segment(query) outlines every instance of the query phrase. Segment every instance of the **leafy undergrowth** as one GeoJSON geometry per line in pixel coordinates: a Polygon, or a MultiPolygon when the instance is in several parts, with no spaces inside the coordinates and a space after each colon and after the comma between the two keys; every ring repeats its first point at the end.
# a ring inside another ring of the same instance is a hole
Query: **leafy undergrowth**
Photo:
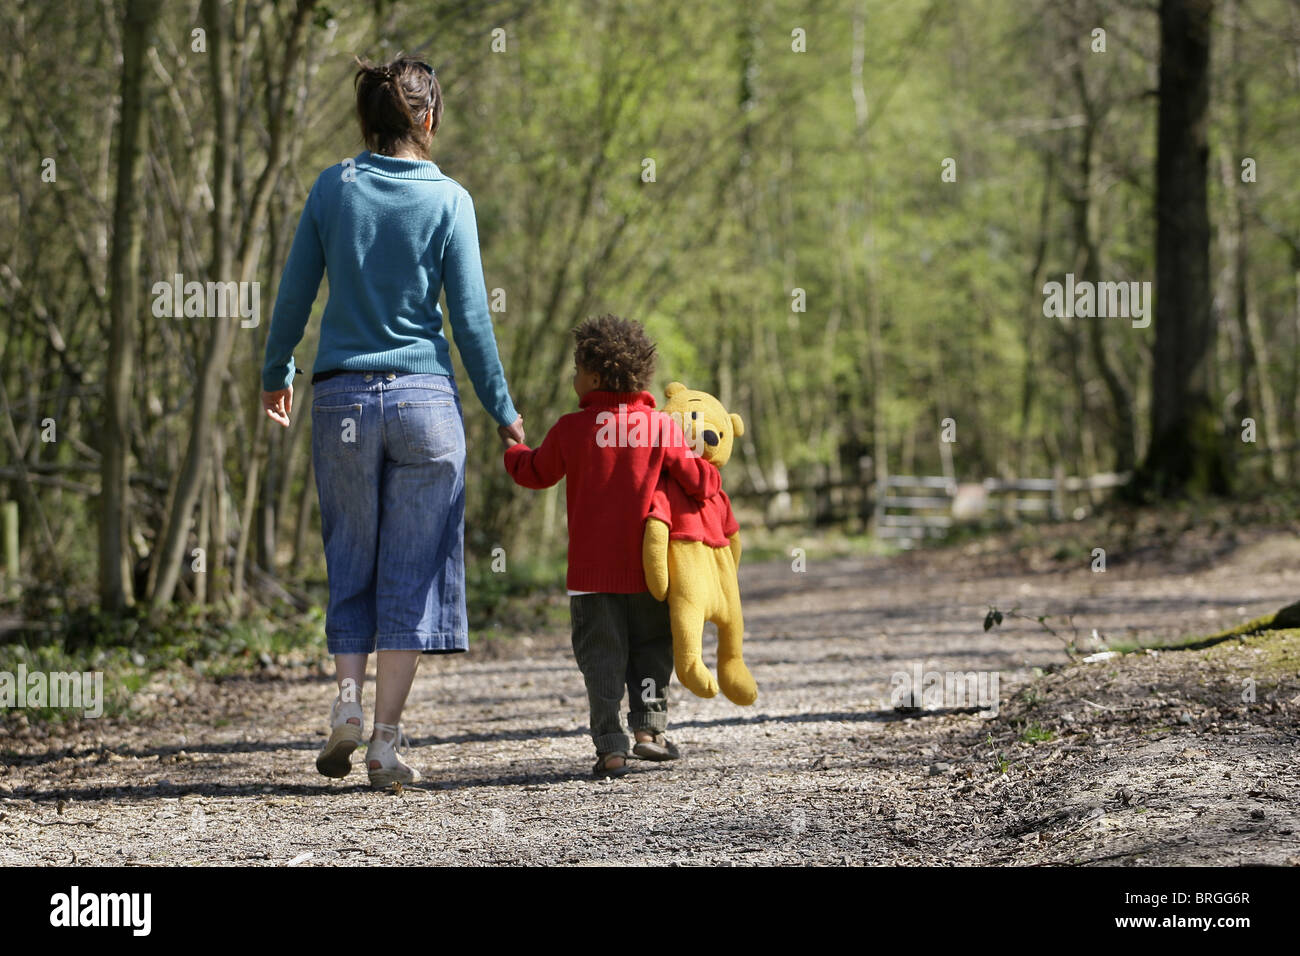
{"type": "MultiPolygon", "coordinates": [[[[185,698],[197,680],[218,681],[238,676],[259,676],[269,679],[318,669],[326,657],[322,612],[316,607],[301,614],[283,606],[226,620],[216,613],[187,607],[165,615],[104,615],[89,611],[76,614],[49,637],[0,644],[0,672],[17,677],[22,674],[101,674],[96,702],[106,716],[138,717],[170,702],[185,698]]],[[[0,710],[0,729],[57,723],[78,718],[93,707],[84,697],[80,708],[52,707],[49,700],[22,708],[0,710]]],[[[97,681],[93,678],[81,686],[88,697],[97,681]]]]}
{"type": "MultiPolygon", "coordinates": [[[[324,632],[325,610],[315,604],[302,613],[282,603],[269,608],[254,608],[235,618],[215,608],[180,607],[164,615],[135,610],[117,616],[83,608],[45,630],[0,645],[0,674],[9,674],[15,682],[21,674],[102,674],[97,702],[105,716],[139,717],[191,697],[197,682],[246,677],[269,680],[327,676],[333,673],[324,632]]],[[[473,565],[468,569],[467,592],[471,638],[487,656],[498,656],[506,644],[528,634],[559,628],[568,618],[562,562],[514,561],[508,571],[473,565]]],[[[58,724],[78,718],[92,707],[52,707],[48,700],[21,708],[0,706],[0,730],[58,724]]],[[[88,694],[95,685],[94,676],[83,687],[88,694]]]]}
{"type": "Polygon", "coordinates": [[[568,622],[568,602],[564,588],[566,565],[562,558],[515,559],[507,564],[503,557],[501,565],[480,562],[467,566],[466,586],[471,640],[501,641],[532,632],[552,630],[568,622]]]}

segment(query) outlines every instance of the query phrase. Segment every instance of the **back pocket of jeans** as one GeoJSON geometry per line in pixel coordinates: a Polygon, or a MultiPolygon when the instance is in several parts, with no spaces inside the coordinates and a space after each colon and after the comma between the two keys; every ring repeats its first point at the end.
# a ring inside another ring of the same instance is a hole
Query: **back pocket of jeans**
{"type": "Polygon", "coordinates": [[[398,401],[397,410],[403,438],[410,455],[420,459],[437,458],[463,450],[464,441],[458,409],[453,398],[419,401],[398,401]]]}
{"type": "Polygon", "coordinates": [[[333,456],[355,454],[360,442],[362,423],[362,404],[332,405],[314,404],[312,408],[313,440],[322,453],[333,456]]]}

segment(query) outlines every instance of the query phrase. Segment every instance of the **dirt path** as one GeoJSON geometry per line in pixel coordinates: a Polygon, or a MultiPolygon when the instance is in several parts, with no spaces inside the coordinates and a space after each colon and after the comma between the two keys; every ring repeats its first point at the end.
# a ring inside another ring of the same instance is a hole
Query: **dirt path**
{"type": "Polygon", "coordinates": [[[692,697],[674,683],[670,732],[686,758],[672,765],[637,764],[637,772],[615,782],[593,782],[582,684],[562,633],[525,639],[512,656],[425,660],[404,723],[426,783],[399,794],[369,791],[360,770],[342,782],[325,781],[312,767],[332,689],[322,677],[204,684],[185,692],[150,723],[132,727],[104,718],[61,738],[11,735],[0,772],[0,864],[107,864],[646,863],[653,864],[1300,863],[1300,812],[1296,753],[1300,642],[1266,650],[1248,644],[1083,665],[1036,677],[1033,670],[1065,661],[1060,642],[1033,622],[1015,619],[986,634],[980,625],[988,606],[1073,617],[1081,635],[1167,637],[1213,631],[1300,597],[1300,545],[1291,534],[1262,533],[1151,555],[1113,556],[1106,574],[1091,573],[1086,559],[1003,555],[994,542],[885,559],[812,562],[802,574],[779,562],[744,567],[748,659],[761,687],[759,701],[750,709],[692,697]],[[891,675],[917,665],[932,671],[997,671],[1002,707],[995,719],[947,710],[900,716],[890,705],[891,675]],[[1242,701],[1245,677],[1255,677],[1256,701],[1242,701]]]}

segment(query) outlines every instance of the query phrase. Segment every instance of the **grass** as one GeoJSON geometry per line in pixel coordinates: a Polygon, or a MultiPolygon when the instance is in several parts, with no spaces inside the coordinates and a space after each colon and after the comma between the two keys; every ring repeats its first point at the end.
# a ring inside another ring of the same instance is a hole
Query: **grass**
{"type": "Polygon", "coordinates": [[[1031,743],[1046,742],[1054,739],[1056,735],[1054,731],[1045,728],[1037,723],[1032,722],[1026,725],[1019,738],[1024,742],[1031,743]]]}
{"type": "Polygon", "coordinates": [[[1002,751],[998,749],[993,737],[992,732],[988,732],[986,739],[986,745],[991,748],[990,755],[990,761],[992,769],[999,774],[1005,774],[1011,769],[1011,762],[1007,759],[1002,751]]]}

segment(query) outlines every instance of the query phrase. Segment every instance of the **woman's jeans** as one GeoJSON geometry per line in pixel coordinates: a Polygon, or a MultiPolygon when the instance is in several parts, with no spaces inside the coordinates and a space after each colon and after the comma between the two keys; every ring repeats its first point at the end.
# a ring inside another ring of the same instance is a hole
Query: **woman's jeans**
{"type": "Polygon", "coordinates": [[[329,587],[325,630],[330,654],[368,653],[378,650],[420,650],[426,653],[450,653],[468,650],[463,550],[465,443],[461,404],[455,381],[446,375],[390,372],[344,372],[315,386],[312,408],[312,445],[329,587]]]}

